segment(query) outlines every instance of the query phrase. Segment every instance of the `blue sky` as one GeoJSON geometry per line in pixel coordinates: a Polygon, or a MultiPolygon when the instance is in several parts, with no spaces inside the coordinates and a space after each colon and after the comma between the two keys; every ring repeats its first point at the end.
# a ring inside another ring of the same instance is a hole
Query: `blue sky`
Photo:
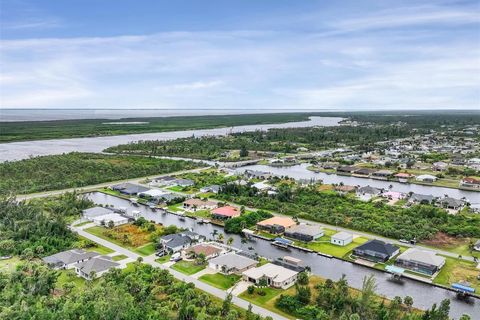
{"type": "Polygon", "coordinates": [[[201,109],[359,110],[366,109],[480,109],[480,1],[342,1],[276,0],[182,1],[76,0],[60,1],[0,0],[0,102],[2,108],[140,108],[201,109]]]}

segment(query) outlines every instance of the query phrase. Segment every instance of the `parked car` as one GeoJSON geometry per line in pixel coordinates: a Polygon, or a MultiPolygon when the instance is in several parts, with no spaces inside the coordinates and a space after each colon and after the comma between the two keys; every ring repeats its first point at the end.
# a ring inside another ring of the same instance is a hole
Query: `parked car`
{"type": "Polygon", "coordinates": [[[170,261],[177,262],[181,260],[182,260],[182,258],[180,254],[181,253],[177,253],[173,254],[170,258],[170,261]]]}

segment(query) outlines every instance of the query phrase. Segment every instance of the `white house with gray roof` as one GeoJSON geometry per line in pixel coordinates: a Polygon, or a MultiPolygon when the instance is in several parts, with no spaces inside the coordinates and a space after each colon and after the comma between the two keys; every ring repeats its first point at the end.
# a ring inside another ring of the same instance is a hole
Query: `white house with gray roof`
{"type": "Polygon", "coordinates": [[[71,250],[63,251],[50,256],[44,257],[42,260],[50,267],[56,269],[68,269],[73,268],[75,264],[87,261],[99,255],[99,253],[95,252],[88,252],[84,250],[80,249],[73,249],[71,250]]]}
{"type": "Polygon", "coordinates": [[[113,213],[114,212],[112,209],[98,206],[90,208],[89,208],[82,211],[82,217],[90,221],[94,221],[92,220],[97,217],[102,216],[113,213]]]}
{"type": "Polygon", "coordinates": [[[268,263],[263,266],[252,268],[242,273],[242,276],[245,281],[248,281],[259,285],[262,279],[266,279],[268,286],[285,289],[289,287],[294,284],[297,279],[298,272],[272,263],[268,263]]]}
{"type": "Polygon", "coordinates": [[[225,274],[240,274],[245,271],[256,266],[258,262],[255,260],[233,253],[228,253],[209,260],[209,268],[210,268],[225,274]]]}
{"type": "Polygon", "coordinates": [[[343,232],[339,232],[332,236],[331,237],[331,243],[335,245],[344,246],[348,245],[349,244],[353,241],[353,235],[350,233],[342,231],[343,232]]]}
{"type": "Polygon", "coordinates": [[[445,263],[445,258],[431,251],[417,249],[415,248],[410,248],[398,256],[395,262],[395,265],[414,271],[425,274],[432,275],[439,271],[445,263]]]}
{"type": "Polygon", "coordinates": [[[93,258],[86,261],[75,264],[75,270],[77,274],[87,280],[92,280],[101,276],[108,271],[113,268],[119,267],[120,265],[119,263],[112,261],[111,257],[105,256],[98,256],[93,258]]]}

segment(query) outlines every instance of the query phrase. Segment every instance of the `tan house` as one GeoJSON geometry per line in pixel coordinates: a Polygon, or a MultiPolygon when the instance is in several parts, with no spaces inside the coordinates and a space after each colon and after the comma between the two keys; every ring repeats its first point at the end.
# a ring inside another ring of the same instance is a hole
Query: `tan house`
{"type": "Polygon", "coordinates": [[[216,208],[217,207],[217,203],[212,201],[204,200],[196,198],[192,198],[183,202],[183,209],[190,211],[205,210],[211,210],[216,208]]]}
{"type": "Polygon", "coordinates": [[[293,219],[286,217],[280,217],[276,216],[271,218],[270,218],[257,223],[257,228],[261,230],[265,230],[271,233],[278,234],[278,233],[282,233],[287,229],[295,225],[296,225],[296,223],[293,219]]]}

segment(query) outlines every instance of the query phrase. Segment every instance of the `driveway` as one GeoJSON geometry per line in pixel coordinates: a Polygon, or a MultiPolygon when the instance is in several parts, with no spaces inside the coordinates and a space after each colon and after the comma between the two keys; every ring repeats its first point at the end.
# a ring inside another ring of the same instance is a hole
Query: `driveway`
{"type": "MultiPolygon", "coordinates": [[[[227,292],[209,285],[191,276],[186,275],[172,269],[155,261],[155,255],[151,255],[146,257],[143,257],[125,248],[93,235],[81,229],[83,228],[70,227],[72,230],[77,232],[80,235],[90,240],[98,243],[115,251],[120,254],[124,254],[129,258],[135,261],[139,257],[143,258],[143,262],[162,269],[167,269],[176,279],[194,284],[199,289],[217,297],[223,300],[227,296],[227,292]]],[[[252,312],[264,317],[269,316],[276,320],[288,320],[288,319],[264,308],[252,304],[252,312]]],[[[232,300],[233,304],[246,310],[249,307],[250,303],[233,295],[232,300]]]]}

